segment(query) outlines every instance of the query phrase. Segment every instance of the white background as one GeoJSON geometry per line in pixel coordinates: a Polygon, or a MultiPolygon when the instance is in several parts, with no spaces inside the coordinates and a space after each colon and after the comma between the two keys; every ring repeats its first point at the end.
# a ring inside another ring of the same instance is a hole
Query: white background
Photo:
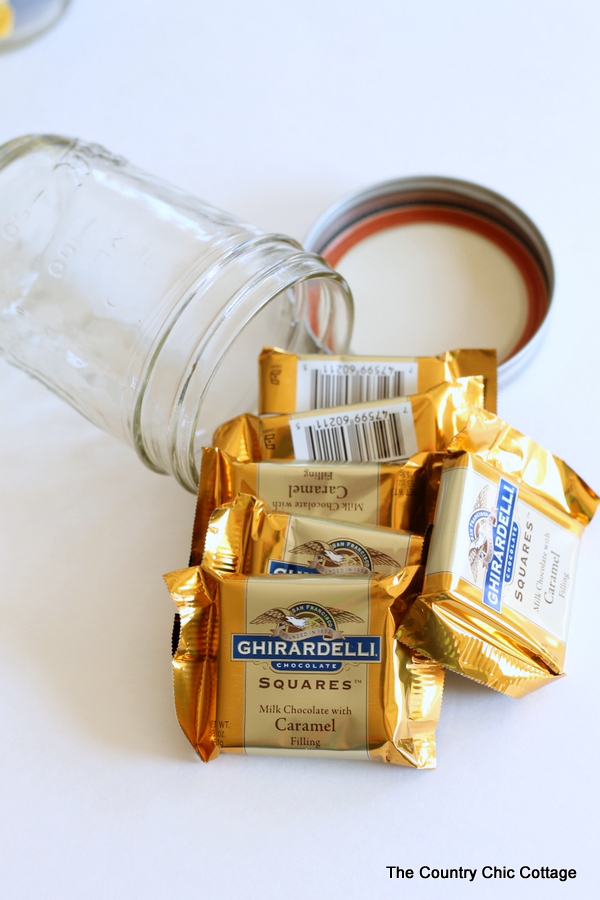
{"type": "MultiPolygon", "coordinates": [[[[224,756],[207,766],[198,762],[179,729],[173,712],[169,649],[172,609],[160,574],[186,564],[194,502],[174,481],[146,471],[130,449],[97,430],[39,384],[0,361],[1,703],[0,896],[9,898],[242,897],[479,897],[596,897],[600,888],[598,845],[600,618],[598,607],[599,522],[593,523],[583,540],[567,658],[568,677],[518,702],[454,676],[449,677],[438,735],[438,770],[425,772],[366,764],[224,756]],[[420,867],[545,866],[577,868],[575,883],[389,881],[386,865],[420,867]]],[[[264,228],[300,237],[334,199],[382,179],[431,172],[478,181],[510,197],[535,219],[552,247],[558,278],[551,327],[540,353],[524,375],[500,395],[501,415],[567,460],[593,486],[600,489],[598,384],[600,199],[599,69],[600,11],[594,2],[472,1],[285,2],[115,0],[99,3],[74,0],[64,19],[40,41],[0,58],[0,142],[28,132],[55,132],[100,142],[145,168],[264,228]]]]}

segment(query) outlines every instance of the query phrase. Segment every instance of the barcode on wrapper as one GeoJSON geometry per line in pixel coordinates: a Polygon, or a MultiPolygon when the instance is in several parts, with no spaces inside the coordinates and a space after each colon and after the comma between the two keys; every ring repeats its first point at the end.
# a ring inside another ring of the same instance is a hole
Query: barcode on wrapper
{"type": "Polygon", "coordinates": [[[362,361],[354,363],[346,362],[329,362],[325,360],[300,360],[298,364],[296,383],[296,411],[302,411],[347,405],[406,396],[417,392],[418,366],[417,361],[390,362],[362,361]]]}
{"type": "Polygon", "coordinates": [[[380,462],[391,460],[405,459],[417,453],[418,449],[410,401],[379,406],[366,410],[338,411],[324,415],[290,417],[293,445],[296,459],[315,461],[380,462]]]}

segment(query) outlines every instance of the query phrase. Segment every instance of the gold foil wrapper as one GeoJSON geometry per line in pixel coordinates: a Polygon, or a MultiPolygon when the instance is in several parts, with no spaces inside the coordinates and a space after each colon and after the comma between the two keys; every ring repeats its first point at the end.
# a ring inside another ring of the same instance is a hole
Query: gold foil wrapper
{"type": "Polygon", "coordinates": [[[423,393],[441,382],[474,375],[483,376],[485,389],[484,408],[496,413],[497,377],[496,349],[465,349],[448,351],[435,357],[379,357],[317,354],[299,355],[267,346],[259,356],[259,414],[291,413],[352,404],[377,399],[423,393]]]}
{"type": "Polygon", "coordinates": [[[317,517],[358,524],[376,525],[423,534],[433,519],[441,469],[441,455],[421,453],[402,463],[309,463],[279,460],[256,462],[240,462],[217,448],[203,448],[197,505],[194,525],[190,566],[201,563],[208,520],[216,508],[230,502],[240,493],[251,494],[263,500],[266,512],[317,517]]]}
{"type": "Polygon", "coordinates": [[[376,526],[355,525],[332,520],[267,513],[263,502],[249,495],[239,494],[234,500],[215,510],[210,520],[206,537],[202,565],[218,575],[245,574],[307,574],[333,576],[392,574],[407,565],[419,565],[423,559],[424,537],[410,533],[376,526]]]}
{"type": "Polygon", "coordinates": [[[519,698],[562,675],[568,623],[580,537],[599,503],[596,494],[561,460],[495,416],[480,410],[473,412],[465,429],[451,442],[443,468],[423,591],[410,609],[397,634],[402,641],[460,673],[507,694],[519,698]]]}
{"type": "Polygon", "coordinates": [[[315,461],[377,462],[406,459],[420,452],[444,452],[453,436],[467,424],[470,406],[483,407],[483,378],[478,375],[439,384],[422,394],[406,397],[310,412],[260,417],[252,414],[243,414],[219,426],[214,435],[212,444],[238,460],[247,462],[274,459],[299,459],[315,461]]]}
{"type": "Polygon", "coordinates": [[[171,573],[164,577],[180,615],[181,629],[173,661],[175,701],[180,726],[203,761],[211,761],[221,752],[371,760],[422,768],[435,767],[435,729],[439,716],[443,686],[443,667],[401,645],[394,636],[398,623],[423,580],[420,567],[409,567],[390,577],[320,578],[301,576],[267,576],[216,578],[199,566],[171,573]]]}

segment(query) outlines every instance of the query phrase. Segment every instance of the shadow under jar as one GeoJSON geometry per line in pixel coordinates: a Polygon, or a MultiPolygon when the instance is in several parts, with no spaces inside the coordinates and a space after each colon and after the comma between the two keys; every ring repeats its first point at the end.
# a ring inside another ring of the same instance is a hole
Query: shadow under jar
{"type": "Polygon", "coordinates": [[[44,382],[94,423],[131,444],[148,467],[173,475],[189,490],[196,491],[201,447],[210,442],[216,425],[257,405],[257,357],[263,345],[275,345],[298,352],[345,352],[350,337],[353,315],[351,294],[344,280],[316,255],[304,251],[292,238],[263,232],[139,170],[99,146],[55,136],[27,136],[0,147],[0,350],[8,360],[44,382]]]}

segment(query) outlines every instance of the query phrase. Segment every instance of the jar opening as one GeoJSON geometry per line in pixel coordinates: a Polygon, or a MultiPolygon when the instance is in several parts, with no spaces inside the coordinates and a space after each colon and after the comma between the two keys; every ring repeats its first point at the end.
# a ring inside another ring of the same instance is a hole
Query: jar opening
{"type": "Polygon", "coordinates": [[[210,445],[215,428],[226,420],[244,412],[256,412],[258,404],[258,357],[263,346],[277,346],[298,353],[342,353],[347,352],[351,327],[346,293],[341,286],[330,278],[314,277],[297,283],[273,297],[244,323],[216,363],[206,385],[198,412],[191,451],[194,459],[193,474],[193,491],[197,485],[199,464],[203,446],[210,445]]]}
{"type": "Polygon", "coordinates": [[[171,471],[187,490],[195,492],[199,476],[198,467],[203,447],[211,444],[214,431],[220,424],[243,412],[256,412],[258,404],[258,357],[263,346],[276,346],[298,353],[342,353],[347,351],[352,327],[353,311],[351,296],[343,278],[331,271],[319,257],[279,243],[276,249],[277,264],[267,267],[261,275],[250,279],[201,335],[194,331],[194,320],[199,308],[207,299],[204,291],[187,303],[181,316],[152,362],[152,370],[145,387],[134,426],[134,443],[144,462],[158,471],[171,471]],[[154,428],[157,410],[169,402],[171,410],[167,434],[154,428]]]}

